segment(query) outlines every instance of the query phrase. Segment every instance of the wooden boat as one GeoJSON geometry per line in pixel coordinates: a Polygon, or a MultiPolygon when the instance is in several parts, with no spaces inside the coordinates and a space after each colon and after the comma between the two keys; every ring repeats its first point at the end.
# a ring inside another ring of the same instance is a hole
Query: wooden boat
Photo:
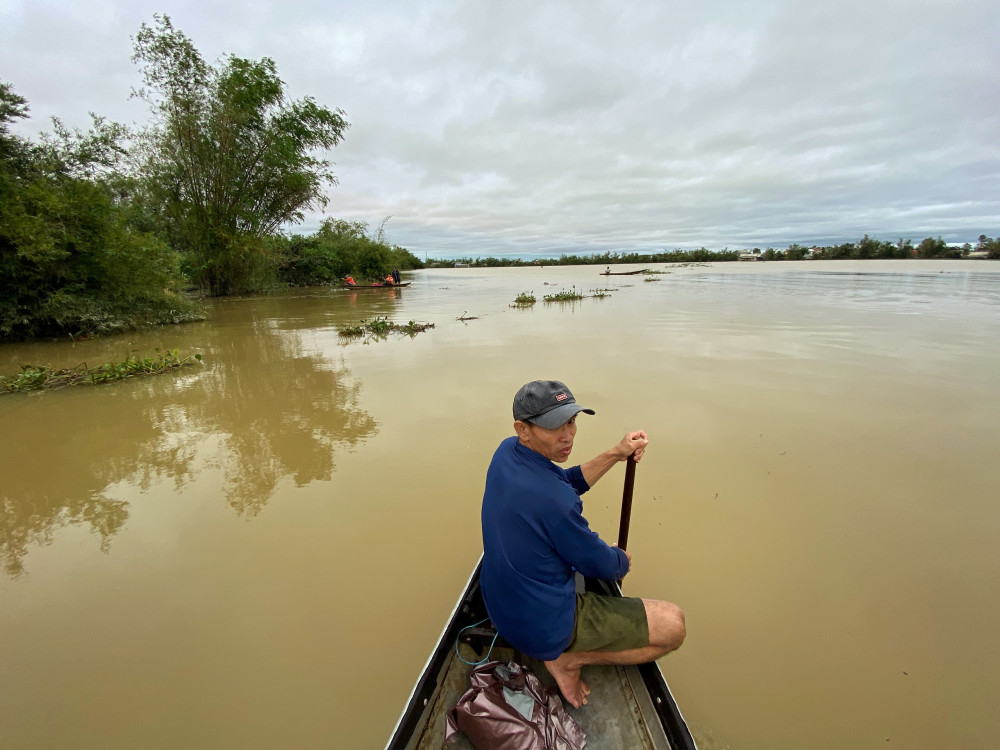
{"type": "MultiPolygon", "coordinates": [[[[422,672],[386,746],[386,750],[440,750],[443,745],[446,715],[468,688],[472,665],[465,662],[478,662],[489,654],[490,660],[506,662],[512,659],[528,667],[547,686],[556,686],[543,664],[515,650],[498,637],[489,625],[479,583],[481,558],[422,672]],[[484,619],[487,625],[477,627],[484,619]]],[[[563,704],[587,735],[587,748],[642,748],[648,750],[696,750],[696,745],[656,662],[637,666],[590,666],[584,668],[584,677],[591,689],[589,704],[579,709],[563,704]]],[[[604,595],[622,596],[617,584],[578,576],[578,586],[604,595]]],[[[472,750],[474,745],[461,733],[450,747],[456,750],[472,750]]]]}
{"type": "Polygon", "coordinates": [[[357,284],[353,285],[347,284],[342,284],[342,287],[346,289],[371,288],[396,288],[409,286],[412,282],[401,282],[394,284],[383,283],[375,284],[357,284]]]}
{"type": "Polygon", "coordinates": [[[648,269],[640,269],[640,270],[624,272],[612,272],[608,271],[602,272],[598,275],[606,275],[604,276],[613,275],[635,275],[644,273],[648,269]]]}

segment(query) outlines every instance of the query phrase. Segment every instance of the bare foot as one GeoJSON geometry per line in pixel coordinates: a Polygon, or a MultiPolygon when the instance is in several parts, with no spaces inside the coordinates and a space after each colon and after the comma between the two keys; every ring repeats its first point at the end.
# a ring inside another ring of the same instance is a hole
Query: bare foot
{"type": "Polygon", "coordinates": [[[578,708],[588,703],[588,699],[591,691],[588,685],[581,679],[581,668],[567,666],[561,658],[554,661],[545,662],[546,667],[555,680],[563,696],[573,707],[578,708]]]}

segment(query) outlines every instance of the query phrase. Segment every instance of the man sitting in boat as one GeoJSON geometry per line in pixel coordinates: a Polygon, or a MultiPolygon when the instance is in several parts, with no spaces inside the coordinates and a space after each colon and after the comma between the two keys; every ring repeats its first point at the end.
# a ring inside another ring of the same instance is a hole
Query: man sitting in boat
{"type": "Polygon", "coordinates": [[[627,433],[618,444],[587,462],[565,470],[556,465],[567,461],[573,448],[578,413],[595,414],[593,410],[578,405],[569,389],[559,381],[532,381],[518,390],[513,405],[515,435],[502,441],[488,469],[482,509],[483,557],[480,586],[492,623],[502,637],[520,651],[544,662],[568,702],[577,708],[587,703],[589,688],[580,676],[584,665],[635,664],[650,662],[680,647],[686,635],[683,611],[673,603],[651,599],[609,597],[575,591],[574,570],[594,578],[616,581],[624,577],[631,568],[631,554],[601,540],[583,517],[581,496],[618,462],[641,459],[649,440],[643,430],[627,433]]]}
{"type": "Polygon", "coordinates": [[[355,281],[351,275],[348,275],[344,280],[347,285],[351,286],[355,286],[356,282],[355,281]]]}
{"type": "Polygon", "coordinates": [[[392,274],[390,274],[385,277],[385,281],[386,285],[393,285],[396,283],[394,278],[393,278],[392,274]]]}

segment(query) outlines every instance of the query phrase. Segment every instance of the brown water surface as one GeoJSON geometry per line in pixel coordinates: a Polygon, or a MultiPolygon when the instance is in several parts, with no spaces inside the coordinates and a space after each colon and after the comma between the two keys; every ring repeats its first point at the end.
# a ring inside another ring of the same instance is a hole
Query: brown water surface
{"type": "MultiPolygon", "coordinates": [[[[0,398],[0,748],[381,748],[481,548],[478,515],[485,469],[496,444],[511,432],[510,400],[521,383],[539,377],[564,379],[596,416],[582,419],[573,460],[586,460],[635,427],[649,431],[653,443],[637,474],[629,547],[635,561],[625,592],[676,600],[688,613],[689,641],[661,664],[702,748],[992,747],[999,732],[1000,650],[995,644],[1000,576],[1000,477],[995,460],[1000,410],[1000,266],[984,262],[871,262],[662,266],[660,276],[600,277],[595,267],[423,271],[402,290],[310,290],[254,299],[217,301],[207,322],[94,341],[0,346],[0,373],[11,374],[22,364],[95,364],[161,348],[203,353],[205,363],[179,372],[116,384],[0,398]],[[335,326],[377,316],[436,323],[426,334],[346,343],[335,326]],[[611,287],[610,297],[546,304],[541,296],[574,287],[585,294],[611,287]],[[509,307],[523,290],[540,298],[530,310],[509,307]]],[[[583,498],[592,528],[615,539],[623,473],[615,470],[583,498]]]]}

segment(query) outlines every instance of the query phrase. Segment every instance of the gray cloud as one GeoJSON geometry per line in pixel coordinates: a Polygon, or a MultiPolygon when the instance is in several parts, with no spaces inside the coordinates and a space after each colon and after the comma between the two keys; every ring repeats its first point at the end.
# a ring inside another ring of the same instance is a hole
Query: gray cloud
{"type": "MultiPolygon", "coordinates": [[[[580,252],[633,248],[780,246],[796,241],[849,241],[868,233],[886,239],[940,235],[953,242],[997,233],[1000,222],[1000,44],[1000,8],[986,0],[793,2],[726,2],[706,4],[579,2],[482,4],[469,2],[273,3],[172,3],[166,8],[135,2],[80,3],[9,0],[0,6],[0,76],[29,100],[34,117],[23,132],[43,130],[52,114],[83,127],[89,110],[123,122],[143,122],[145,110],[127,95],[139,80],[131,61],[131,35],[158,10],[166,11],[209,60],[225,53],[274,59],[291,93],[344,109],[353,127],[332,155],[341,184],[330,191],[329,215],[376,224],[390,214],[389,238],[423,256],[580,252]]],[[[322,217],[313,215],[299,231],[310,231],[322,217]]]]}

